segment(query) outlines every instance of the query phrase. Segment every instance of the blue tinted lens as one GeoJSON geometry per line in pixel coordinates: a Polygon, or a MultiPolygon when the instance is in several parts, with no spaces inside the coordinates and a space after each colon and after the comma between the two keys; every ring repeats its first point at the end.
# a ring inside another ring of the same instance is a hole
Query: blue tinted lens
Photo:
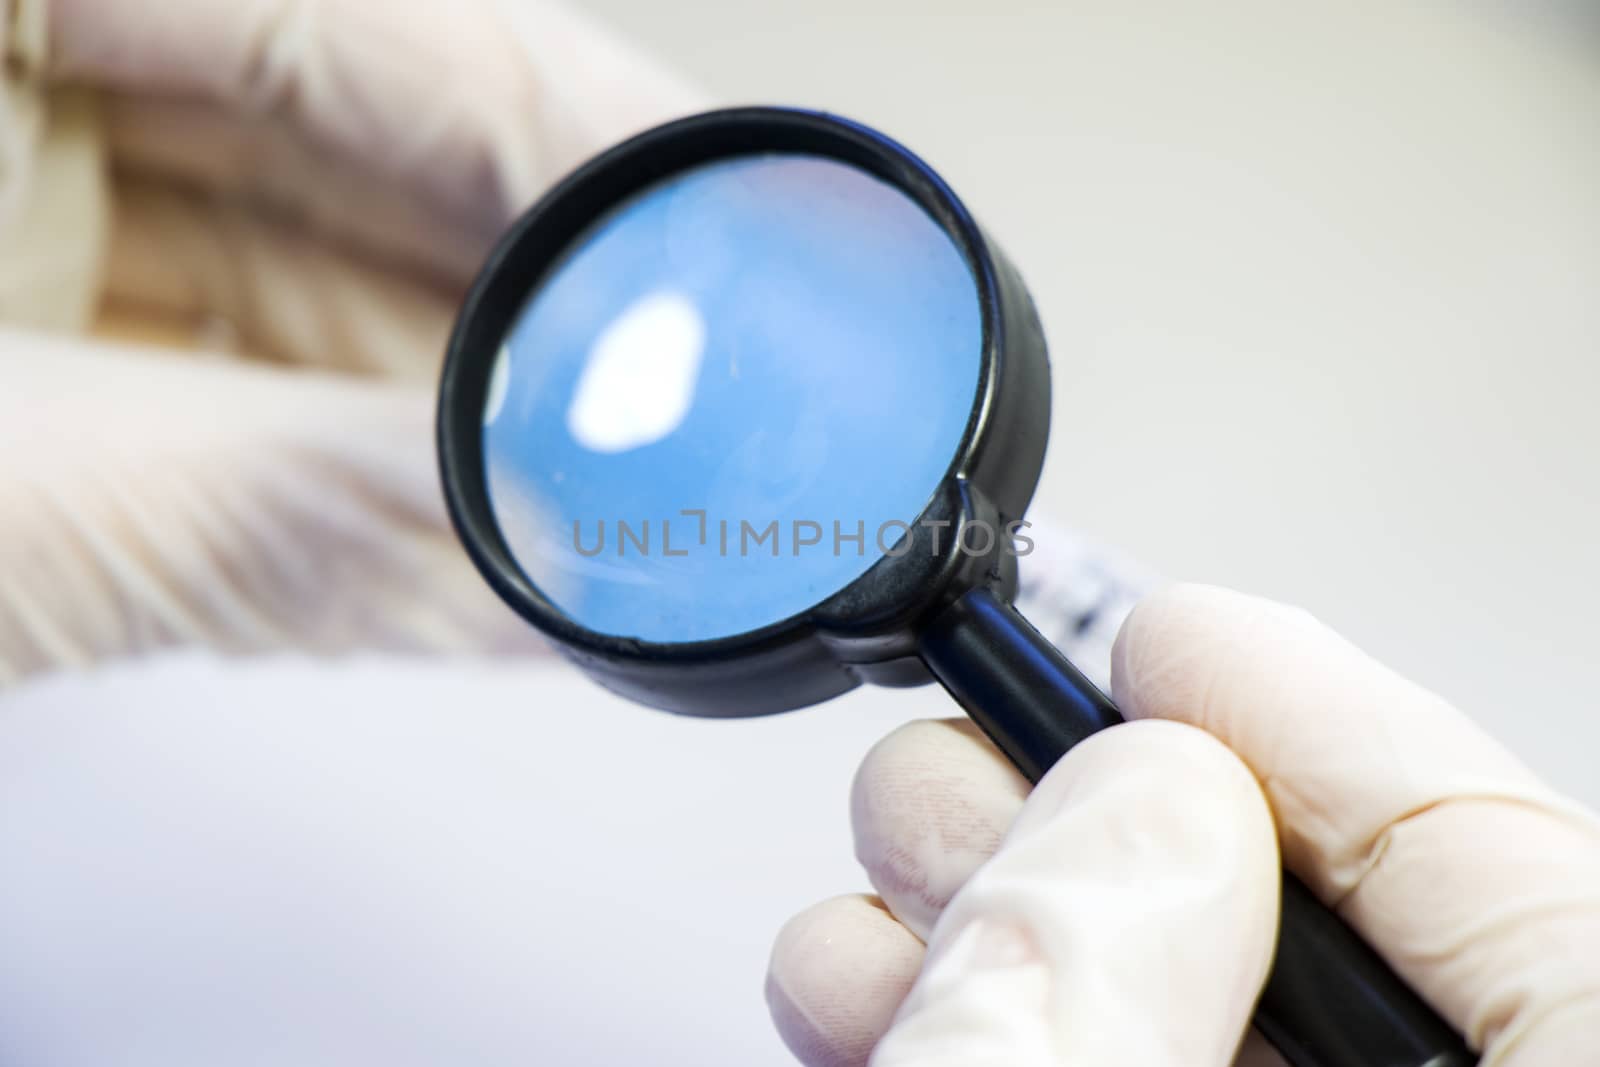
{"type": "Polygon", "coordinates": [[[840,162],[800,155],[769,155],[716,162],[671,178],[621,206],[584,234],[533,295],[510,331],[495,368],[483,425],[488,484],[497,522],[520,567],[558,608],[589,630],[667,643],[726,637],[763,627],[812,608],[862,575],[916,522],[951,463],[973,407],[980,375],[981,321],[976,286],[956,245],[924,211],[894,187],[840,162]]]}

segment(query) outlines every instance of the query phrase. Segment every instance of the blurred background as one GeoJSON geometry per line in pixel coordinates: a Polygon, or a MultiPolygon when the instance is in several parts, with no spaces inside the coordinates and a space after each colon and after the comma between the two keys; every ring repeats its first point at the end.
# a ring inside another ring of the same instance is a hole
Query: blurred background
{"type": "MultiPolygon", "coordinates": [[[[1054,347],[1058,415],[1038,509],[1170,576],[1228,584],[1303,604],[1393,665],[1452,699],[1563,788],[1599,805],[1600,490],[1600,9],[1582,0],[1403,4],[777,2],[590,0],[586,8],[730,102],[786,102],[833,109],[885,129],[939,168],[1029,279],[1054,347]]],[[[560,666],[278,661],[229,665],[192,655],[37,684],[5,698],[0,737],[0,1064],[346,1063],[787,1063],[760,999],[766,948],[781,921],[816,898],[865,887],[851,860],[845,796],[864,749],[899,720],[951,710],[938,692],[860,693],[804,714],[735,724],[678,720],[619,704],[560,666]]]]}

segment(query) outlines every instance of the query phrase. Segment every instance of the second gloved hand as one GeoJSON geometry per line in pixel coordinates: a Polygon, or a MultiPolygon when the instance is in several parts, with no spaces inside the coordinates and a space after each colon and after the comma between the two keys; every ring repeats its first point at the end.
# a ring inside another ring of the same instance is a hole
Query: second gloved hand
{"type": "Polygon", "coordinates": [[[438,365],[459,297],[491,241],[552,179],[628,133],[698,107],[696,94],[580,17],[554,5],[477,0],[441,5],[421,0],[180,0],[154,5],[107,0],[15,0],[0,4],[0,448],[0,684],[37,672],[183,643],[244,652],[289,648],[331,652],[367,647],[428,651],[533,647],[533,634],[484,588],[448,528],[435,474],[431,427],[438,365]]]}

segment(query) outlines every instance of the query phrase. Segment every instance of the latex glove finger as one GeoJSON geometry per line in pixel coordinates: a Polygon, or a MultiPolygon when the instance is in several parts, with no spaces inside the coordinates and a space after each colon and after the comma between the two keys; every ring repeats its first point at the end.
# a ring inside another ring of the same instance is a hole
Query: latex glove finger
{"type": "MultiPolygon", "coordinates": [[[[923,943],[889,914],[880,899],[856,894],[823,901],[790,920],[778,935],[766,984],[766,999],[777,1029],[796,1058],[807,1067],[865,1067],[916,980],[925,955],[923,943]]],[[[1235,1062],[1236,1067],[1285,1067],[1282,1057],[1252,1029],[1235,1062]]]]}
{"type": "MultiPolygon", "coordinates": [[[[1252,779],[1219,745],[1192,731],[1123,727],[1080,747],[1042,781],[995,858],[972,877],[936,924],[923,972],[874,1064],[1227,1063],[1238,1045],[1270,956],[1276,916],[1276,853],[1266,808],[1252,779]],[[1174,963],[1172,943],[1194,944],[1204,942],[1174,963]]],[[[834,950],[851,932],[825,908],[791,923],[775,950],[769,987],[779,1028],[808,1063],[849,1063],[903,989],[904,953],[878,968],[861,967],[848,979],[857,949],[834,950]]]]}
{"type": "Polygon", "coordinates": [[[1215,739],[1176,724],[1144,723],[1111,728],[1077,746],[1042,778],[997,854],[962,887],[935,926],[922,972],[872,1062],[879,1067],[944,1065],[1038,1067],[1132,1063],[1154,1066],[1228,1065],[1238,1049],[1269,967],[1276,933],[1279,862],[1271,819],[1259,788],[1247,769],[1215,739]]]}
{"type": "MultiPolygon", "coordinates": [[[[851,806],[856,855],[888,909],[917,938],[925,940],[952,897],[997,850],[1028,797],[1029,784],[967,718],[913,722],[891,733],[867,754],[854,780],[851,806]]],[[[779,938],[768,988],[774,1019],[792,1047],[813,1050],[806,1062],[862,1063],[883,1032],[908,983],[904,953],[872,961],[883,939],[862,950],[852,942],[860,934],[845,907],[830,901],[794,920],[779,938]],[[827,947],[808,953],[807,944],[827,947]]],[[[1240,1062],[1262,1067],[1283,1062],[1252,1033],[1240,1062]]]]}
{"type": "Polygon", "coordinates": [[[10,388],[0,391],[0,451],[9,457],[0,485],[0,679],[185,642],[236,651],[294,648],[330,653],[365,647],[429,651],[538,648],[531,630],[494,598],[471,568],[446,522],[430,454],[433,390],[157,355],[0,331],[0,363],[10,388]]]}
{"type": "Polygon", "coordinates": [[[381,251],[471,269],[482,241],[491,238],[549,182],[594,152],[643,127],[700,107],[699,94],[586,19],[554,4],[468,0],[446,5],[420,0],[374,4],[367,0],[172,0],[155,8],[103,0],[50,0],[48,74],[54,79],[86,82],[113,91],[109,115],[115,163],[210,190],[259,199],[381,251]],[[450,243],[437,218],[467,236],[450,243]]]}
{"type": "Polygon", "coordinates": [[[113,235],[107,255],[110,271],[95,332],[121,338],[227,349],[245,355],[422,383],[436,383],[442,354],[460,299],[456,290],[414,273],[397,271],[340,248],[328,247],[301,228],[283,226],[236,202],[199,197],[164,183],[128,181],[116,188],[113,235]]]}
{"type": "Polygon", "coordinates": [[[94,109],[84,93],[62,93],[47,107],[38,83],[46,49],[45,16],[37,0],[0,4],[0,320],[61,329],[81,329],[91,320],[96,302],[96,278],[106,225],[102,143],[94,109]]]}
{"type": "Polygon", "coordinates": [[[924,942],[953,894],[994,854],[1022,807],[1031,787],[968,719],[914,721],[890,733],[867,753],[854,779],[850,803],[856,855],[881,897],[844,897],[824,902],[793,918],[780,933],[773,949],[766,989],[773,1022],[789,1047],[807,1067],[862,1067],[886,1032],[922,965],[924,942]]]}
{"type": "Polygon", "coordinates": [[[856,858],[892,914],[924,942],[952,897],[995,852],[1018,815],[1032,787],[969,719],[915,721],[894,731],[872,748],[864,759],[852,783],[851,812],[856,858]]]}
{"type": "Polygon", "coordinates": [[[1113,676],[1115,695],[1128,717],[1175,719],[1205,728],[1241,756],[1264,784],[1278,821],[1286,861],[1485,1053],[1485,1065],[1600,1064],[1600,893],[1600,819],[1542,784],[1517,760],[1446,702],[1397,676],[1300,611],[1222,590],[1178,586],[1136,608],[1117,643],[1113,676]]]}
{"type": "Polygon", "coordinates": [[[788,1047],[805,1067],[864,1067],[909,991],[924,960],[924,944],[888,912],[879,898],[858,895],[834,898],[814,906],[789,921],[777,936],[766,985],[766,997],[773,1021],[788,1047]]]}

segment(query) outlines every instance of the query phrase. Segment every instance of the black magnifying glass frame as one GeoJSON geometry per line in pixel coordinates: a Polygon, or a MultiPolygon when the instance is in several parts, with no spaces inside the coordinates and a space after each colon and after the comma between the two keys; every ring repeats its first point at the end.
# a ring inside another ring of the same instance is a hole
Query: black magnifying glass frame
{"type": "MultiPolygon", "coordinates": [[[[997,535],[981,553],[959,538],[980,521],[993,533],[1023,516],[1040,476],[1049,432],[1051,374],[1043,331],[1024,282],[938,175],[907,149],[868,127],[828,114],[787,108],[745,107],[697,115],[649,130],[600,155],[565,178],[517,221],[495,247],[467,295],[448,345],[441,383],[437,441],[445,499],[458,535],[480,572],[499,596],[598,683],[637,702],[692,716],[743,717],[800,708],[841,694],[860,684],[913,685],[937,679],[1028,778],[1034,782],[1079,740],[1123,721],[1116,707],[1013,609],[1018,560],[997,535]],[[847,163],[892,185],[921,207],[953,241],[968,265],[979,299],[982,330],[979,384],[959,447],[921,516],[909,529],[909,550],[882,557],[848,587],[804,612],[749,633],[713,640],[669,644],[603,633],[580,626],[551,602],[517,565],[491,508],[483,450],[483,415],[496,354],[530,297],[579,236],[614,208],[663,180],[715,160],[771,153],[804,154],[847,163]]],[[[1276,959],[1253,1021],[1293,1067],[1470,1067],[1478,1059],[1453,1029],[1293,875],[1284,875],[1276,959]]]]}
{"type": "Polygon", "coordinates": [[[599,156],[566,178],[518,221],[498,244],[467,297],[447,349],[438,420],[438,448],[448,508],[464,545],[495,592],[599,683],[634,700],[681,714],[720,717],[761,715],[804,707],[838,695],[862,683],[909,685],[930,681],[916,641],[925,621],[970,589],[991,587],[1008,603],[1016,584],[1016,560],[997,535],[986,552],[955,551],[964,524],[982,522],[995,535],[1025,512],[1040,474],[1050,425],[1050,372],[1042,328],[1023,282],[936,173],[900,145],[864,126],[824,114],[776,108],[744,108],[697,115],[644,133],[599,156]],[[884,555],[859,579],[811,609],[757,630],[721,639],[681,643],[652,642],[589,630],[562,612],[525,576],[506,544],[490,505],[483,454],[482,419],[495,354],[534,290],[577,237],[616,205],[689,168],[732,157],[769,153],[801,153],[847,163],[892,185],[922,208],[953,241],[969,267],[979,300],[982,348],[978,389],[961,442],[939,487],[894,555],[884,555]]]}

